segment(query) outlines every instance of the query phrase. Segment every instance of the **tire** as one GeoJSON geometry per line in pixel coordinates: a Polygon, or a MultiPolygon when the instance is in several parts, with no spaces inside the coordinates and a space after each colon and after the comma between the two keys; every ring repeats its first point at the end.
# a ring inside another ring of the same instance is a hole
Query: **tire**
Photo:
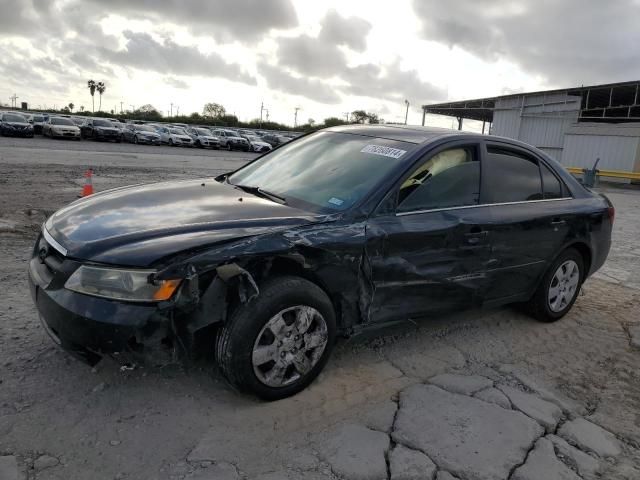
{"type": "Polygon", "coordinates": [[[532,298],[524,305],[527,312],[534,318],[543,322],[553,322],[559,320],[569,312],[576,300],[585,277],[584,266],[584,260],[581,254],[573,248],[568,248],[560,254],[547,270],[532,298]],[[559,282],[556,274],[562,275],[563,271],[566,278],[566,283],[559,282]],[[560,288],[560,292],[554,296],[556,286],[560,288]]]}
{"type": "Polygon", "coordinates": [[[175,145],[172,139],[169,139],[169,143],[168,141],[169,146],[173,146],[171,147],[175,146],[175,145]]]}
{"type": "Polygon", "coordinates": [[[254,394],[265,400],[277,400],[296,394],[308,386],[317,376],[328,361],[336,336],[336,322],[332,303],[324,291],[310,281],[298,277],[284,276],[268,280],[261,285],[259,294],[246,304],[240,306],[234,310],[225,324],[218,329],[215,352],[216,360],[223,375],[232,385],[241,391],[254,394]],[[296,330],[297,320],[287,325],[283,320],[279,337],[273,334],[268,325],[276,319],[305,319],[308,311],[313,317],[305,330],[296,330]],[[254,350],[261,347],[273,352],[265,363],[255,365],[254,360],[254,350]],[[269,385],[266,379],[270,373],[282,372],[281,380],[274,380],[278,385],[269,385]],[[304,368],[310,369],[302,374],[296,368],[294,359],[303,359],[304,368]],[[310,347],[304,343],[312,338],[325,344],[316,347],[310,347]],[[267,338],[272,344],[258,344],[267,338]],[[293,329],[284,335],[284,329],[293,329]],[[272,355],[278,362],[270,360],[272,355]],[[299,311],[301,316],[295,316],[299,311]]]}
{"type": "Polygon", "coordinates": [[[134,140],[133,143],[137,145],[138,143],[138,137],[136,136],[134,136],[134,140]]]}
{"type": "Polygon", "coordinates": [[[226,147],[226,148],[228,151],[232,151],[232,147],[230,143],[228,141],[226,147]]]}

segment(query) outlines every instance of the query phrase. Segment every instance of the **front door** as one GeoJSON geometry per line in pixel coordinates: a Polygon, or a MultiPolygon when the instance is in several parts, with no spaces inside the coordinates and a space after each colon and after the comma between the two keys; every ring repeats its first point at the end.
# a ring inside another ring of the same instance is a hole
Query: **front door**
{"type": "Polygon", "coordinates": [[[400,182],[394,193],[395,209],[391,212],[372,217],[368,222],[366,256],[370,268],[372,296],[368,316],[370,322],[382,322],[397,319],[422,316],[435,312],[463,309],[479,303],[482,299],[486,285],[486,266],[490,250],[490,214],[487,207],[480,206],[480,165],[477,145],[465,144],[441,148],[429,155],[400,182]]]}

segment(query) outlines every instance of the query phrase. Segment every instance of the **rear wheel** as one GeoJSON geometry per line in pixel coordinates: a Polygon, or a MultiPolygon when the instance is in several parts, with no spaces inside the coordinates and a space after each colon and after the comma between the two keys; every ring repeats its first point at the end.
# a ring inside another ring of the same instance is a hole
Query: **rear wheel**
{"type": "Polygon", "coordinates": [[[134,136],[134,142],[132,143],[137,144],[138,144],[138,137],[136,136],[134,136]]]}
{"type": "Polygon", "coordinates": [[[264,283],[258,296],[235,310],[228,320],[219,330],[216,343],[216,359],[223,374],[234,386],[243,391],[252,393],[266,400],[276,400],[296,394],[310,384],[320,372],[328,360],[334,343],[336,332],[335,316],[330,299],[317,285],[299,277],[278,277],[264,283]]]}
{"type": "Polygon", "coordinates": [[[558,320],[568,313],[576,300],[585,276],[584,267],[584,260],[581,254],[573,248],[569,248],[562,253],[551,265],[545,274],[533,297],[526,305],[527,309],[532,316],[540,321],[551,322],[558,320]]]}

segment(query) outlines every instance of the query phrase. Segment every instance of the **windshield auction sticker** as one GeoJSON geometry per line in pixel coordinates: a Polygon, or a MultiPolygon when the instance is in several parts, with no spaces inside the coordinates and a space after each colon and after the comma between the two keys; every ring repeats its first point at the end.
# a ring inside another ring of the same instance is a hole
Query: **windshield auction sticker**
{"type": "Polygon", "coordinates": [[[383,146],[370,144],[361,149],[361,153],[369,153],[388,157],[397,159],[403,156],[407,151],[399,149],[383,146]]]}

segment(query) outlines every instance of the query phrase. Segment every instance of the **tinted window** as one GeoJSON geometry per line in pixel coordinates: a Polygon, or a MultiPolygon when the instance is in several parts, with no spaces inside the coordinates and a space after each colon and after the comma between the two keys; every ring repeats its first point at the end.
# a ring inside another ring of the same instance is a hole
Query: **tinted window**
{"type": "Polygon", "coordinates": [[[483,190],[483,203],[503,203],[538,200],[542,199],[542,188],[539,168],[537,160],[522,153],[501,148],[488,147],[488,155],[483,166],[485,170],[483,190]]]}
{"type": "Polygon", "coordinates": [[[479,203],[480,185],[480,165],[474,148],[455,148],[438,153],[419,166],[400,187],[398,199],[398,212],[404,212],[452,207],[475,205],[479,203]]]}
{"type": "Polygon", "coordinates": [[[541,164],[541,171],[543,184],[543,188],[544,198],[546,199],[563,198],[561,183],[560,181],[545,164],[541,164]]]}
{"type": "Polygon", "coordinates": [[[93,121],[94,125],[94,126],[109,127],[113,128],[113,124],[110,121],[106,120],[97,119],[93,121]]]}

